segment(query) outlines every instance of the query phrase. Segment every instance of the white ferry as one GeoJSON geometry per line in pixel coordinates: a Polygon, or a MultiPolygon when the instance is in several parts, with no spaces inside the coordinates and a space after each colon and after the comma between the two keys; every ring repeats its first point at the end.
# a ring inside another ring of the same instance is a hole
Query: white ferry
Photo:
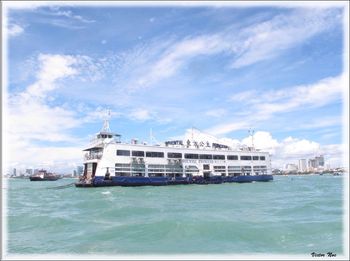
{"type": "Polygon", "coordinates": [[[167,141],[162,144],[150,145],[133,140],[129,143],[121,143],[121,135],[112,133],[109,127],[109,121],[105,120],[102,129],[85,149],[84,164],[84,174],[75,185],[79,187],[124,186],[163,185],[190,184],[216,184],[228,182],[240,182],[267,181],[273,180],[270,157],[269,153],[257,150],[253,147],[243,147],[234,149],[224,144],[213,142],[192,139],[167,141]]]}

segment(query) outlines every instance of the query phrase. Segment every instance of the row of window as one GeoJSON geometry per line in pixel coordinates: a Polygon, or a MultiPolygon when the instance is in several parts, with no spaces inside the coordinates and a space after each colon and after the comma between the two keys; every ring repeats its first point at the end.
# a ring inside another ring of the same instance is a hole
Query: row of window
{"type": "MultiPolygon", "coordinates": [[[[116,163],[115,166],[116,169],[129,169],[127,170],[134,169],[141,169],[145,170],[146,166],[145,164],[136,164],[120,163],[116,163]]],[[[181,165],[161,164],[150,164],[146,167],[149,169],[151,168],[154,169],[181,169],[184,167],[181,165]]],[[[247,168],[251,168],[251,166],[227,166],[228,169],[236,169],[247,168]]],[[[213,168],[216,169],[226,169],[226,165],[214,165],[213,168]]],[[[254,169],[263,169],[267,168],[266,164],[265,166],[253,166],[254,169]]],[[[209,164],[205,164],[204,166],[203,164],[204,169],[209,169],[210,165],[209,164]]],[[[195,166],[185,166],[188,168],[198,168],[195,166]]]]}
{"type": "MultiPolygon", "coordinates": [[[[162,152],[146,152],[146,157],[157,157],[162,158],[164,157],[164,153],[162,152]]],[[[130,156],[130,151],[128,150],[117,150],[117,156],[130,156]]],[[[132,151],[131,155],[135,157],[145,157],[145,152],[143,151],[132,151]]]]}
{"type": "MultiPolygon", "coordinates": [[[[225,155],[200,154],[197,154],[185,153],[184,156],[185,159],[194,159],[221,160],[225,160],[225,155]]],[[[242,160],[265,160],[265,156],[245,156],[243,155],[239,157],[242,160]]],[[[146,157],[149,157],[164,158],[164,152],[146,152],[146,157]]],[[[170,158],[181,159],[182,157],[182,153],[175,153],[171,152],[167,153],[167,155],[169,159],[170,158]]],[[[145,157],[145,152],[143,151],[131,151],[131,155],[135,157],[145,157]]],[[[117,156],[130,156],[130,151],[128,150],[117,150],[117,156]]],[[[238,155],[228,155],[226,160],[238,160],[238,155]]]]}
{"type": "MultiPolygon", "coordinates": [[[[181,176],[183,172],[182,166],[177,167],[172,165],[154,164],[150,164],[148,167],[148,176],[161,176],[166,175],[177,176],[181,176]]],[[[115,176],[145,176],[145,165],[141,165],[136,167],[132,164],[127,164],[115,163],[115,176]]],[[[252,172],[251,166],[227,166],[227,175],[233,175],[252,172]]],[[[198,173],[199,169],[195,166],[185,166],[185,173],[189,174],[198,173]]],[[[226,175],[226,166],[222,165],[213,166],[215,172],[221,173],[222,175],[226,175]]],[[[253,170],[258,173],[265,172],[267,171],[267,166],[254,166],[253,170]]],[[[210,169],[208,164],[203,166],[208,168],[203,169],[210,169]]]]}

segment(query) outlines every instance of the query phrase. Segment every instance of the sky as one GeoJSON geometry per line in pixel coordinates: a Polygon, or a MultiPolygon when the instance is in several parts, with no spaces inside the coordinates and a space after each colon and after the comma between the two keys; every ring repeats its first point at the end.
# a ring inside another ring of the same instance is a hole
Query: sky
{"type": "Polygon", "coordinates": [[[110,126],[113,131],[122,135],[122,141],[129,142],[133,137],[150,143],[150,129],[157,142],[184,137],[192,128],[225,141],[251,145],[248,129],[254,129],[254,146],[272,153],[272,166],[281,168],[287,163],[297,163],[297,159],[308,159],[322,154],[331,167],[344,166],[347,152],[347,118],[348,70],[344,56],[346,52],[344,34],[349,25],[343,22],[348,10],[340,5],[319,6],[315,3],[307,6],[280,5],[259,3],[247,6],[234,4],[170,5],[145,4],[141,5],[83,4],[78,2],[54,3],[4,3],[3,36],[5,65],[3,91],[4,154],[6,168],[29,168],[44,167],[60,172],[68,172],[83,162],[82,151],[91,138],[101,129],[107,108],[111,111],[110,126]]]}

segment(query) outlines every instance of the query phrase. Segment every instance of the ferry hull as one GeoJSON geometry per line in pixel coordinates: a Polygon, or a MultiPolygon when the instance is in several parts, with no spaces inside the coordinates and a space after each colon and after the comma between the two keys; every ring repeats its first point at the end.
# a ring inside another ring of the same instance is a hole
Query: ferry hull
{"type": "Polygon", "coordinates": [[[207,178],[202,177],[186,178],[179,178],[157,177],[121,177],[123,176],[116,177],[112,177],[109,179],[104,179],[104,177],[95,177],[91,183],[78,182],[74,185],[77,187],[95,187],[118,186],[132,187],[139,186],[155,186],[178,185],[198,184],[199,185],[229,183],[247,183],[255,181],[259,182],[265,182],[273,180],[273,175],[256,175],[252,176],[246,175],[241,175],[243,176],[227,177],[215,176],[207,178]]]}
{"type": "Polygon", "coordinates": [[[241,183],[258,182],[265,182],[274,180],[272,175],[240,175],[242,176],[226,177],[225,176],[224,182],[229,182],[227,183],[234,182],[241,183]]]}
{"type": "Polygon", "coordinates": [[[93,184],[90,183],[78,182],[74,184],[76,185],[74,186],[79,187],[85,187],[83,188],[90,187],[94,187],[93,184]]]}

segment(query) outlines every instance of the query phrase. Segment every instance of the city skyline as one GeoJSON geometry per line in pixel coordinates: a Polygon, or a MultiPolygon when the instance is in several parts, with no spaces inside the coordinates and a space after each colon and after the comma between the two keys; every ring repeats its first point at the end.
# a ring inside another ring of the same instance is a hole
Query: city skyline
{"type": "Polygon", "coordinates": [[[55,170],[40,168],[42,167],[28,168],[19,168],[21,169],[16,168],[8,169],[6,173],[4,174],[7,176],[30,176],[37,173],[41,170],[45,170],[49,172],[54,172],[55,174],[64,175],[71,175],[75,177],[76,177],[83,174],[84,168],[84,166],[82,165],[80,166],[76,166],[76,168],[72,168],[68,171],[60,172],[56,173],[55,170]]]}
{"type": "Polygon", "coordinates": [[[82,150],[92,136],[101,129],[105,110],[111,109],[110,127],[113,131],[123,135],[123,141],[129,141],[133,138],[148,141],[150,129],[159,141],[185,136],[192,126],[218,138],[250,145],[249,129],[253,127],[255,147],[271,152],[273,167],[282,167],[284,163],[323,154],[331,165],[343,167],[346,152],[347,114],[347,60],[344,42],[344,14],[341,4],[330,4],[326,7],[316,5],[300,6],[275,4],[250,6],[236,5],[215,6],[211,4],[184,7],[163,5],[141,6],[133,5],[85,5],[78,3],[56,4],[38,3],[34,6],[6,3],[5,27],[7,76],[5,114],[5,147],[7,167],[46,166],[62,171],[81,164],[83,156],[82,150]]]}

